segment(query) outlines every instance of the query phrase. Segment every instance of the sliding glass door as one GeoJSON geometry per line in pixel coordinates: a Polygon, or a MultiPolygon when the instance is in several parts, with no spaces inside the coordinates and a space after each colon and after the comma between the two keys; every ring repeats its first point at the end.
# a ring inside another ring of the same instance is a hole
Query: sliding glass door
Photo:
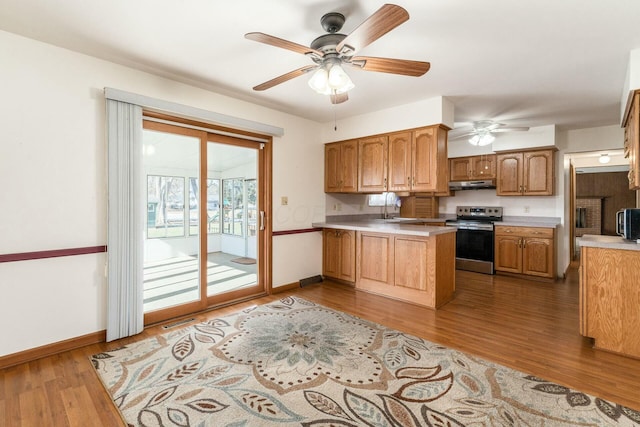
{"type": "Polygon", "coordinates": [[[144,241],[144,300],[145,324],[153,323],[266,292],[265,257],[267,250],[264,216],[266,202],[267,158],[263,143],[216,134],[198,129],[145,120],[143,135],[143,165],[145,169],[147,214],[144,241]]]}

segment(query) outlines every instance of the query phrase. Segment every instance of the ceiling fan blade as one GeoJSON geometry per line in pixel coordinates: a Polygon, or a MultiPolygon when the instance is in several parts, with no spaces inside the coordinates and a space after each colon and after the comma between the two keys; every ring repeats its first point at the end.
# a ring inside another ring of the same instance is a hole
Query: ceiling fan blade
{"type": "Polygon", "coordinates": [[[395,59],[374,57],[359,56],[351,59],[351,63],[362,68],[363,70],[390,73],[416,77],[424,75],[430,68],[430,63],[426,62],[410,60],[395,59]]]}
{"type": "Polygon", "coordinates": [[[302,75],[317,68],[317,65],[308,65],[295,70],[275,78],[254,87],[253,89],[257,91],[261,91],[272,87],[302,75]]]}
{"type": "Polygon", "coordinates": [[[491,131],[493,133],[503,132],[522,131],[528,131],[529,129],[529,127],[500,127],[502,128],[498,128],[491,131]]]}
{"type": "Polygon", "coordinates": [[[345,93],[337,94],[331,94],[330,96],[330,100],[332,104],[339,104],[347,101],[348,99],[348,95],[345,91],[345,93]]]}
{"type": "Polygon", "coordinates": [[[336,46],[336,50],[342,55],[347,56],[351,56],[355,52],[365,47],[395,28],[409,19],[409,14],[405,9],[399,6],[391,4],[385,4],[361,24],[336,46]]]}
{"type": "Polygon", "coordinates": [[[306,55],[311,55],[320,58],[324,57],[324,53],[315,49],[273,36],[259,32],[253,32],[245,34],[245,38],[251,40],[277,47],[289,50],[306,55]]]}
{"type": "Polygon", "coordinates": [[[463,138],[471,136],[476,134],[476,132],[474,131],[470,131],[466,132],[452,135],[450,134],[448,135],[448,139],[450,140],[454,140],[463,138]]]}

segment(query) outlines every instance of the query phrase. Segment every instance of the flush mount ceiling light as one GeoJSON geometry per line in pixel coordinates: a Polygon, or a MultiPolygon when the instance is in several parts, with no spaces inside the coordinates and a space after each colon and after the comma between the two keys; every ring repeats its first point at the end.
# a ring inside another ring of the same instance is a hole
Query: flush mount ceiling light
{"type": "Polygon", "coordinates": [[[309,47],[260,32],[246,33],[244,38],[307,55],[315,65],[307,65],[265,82],[252,88],[257,91],[265,90],[307,73],[314,72],[308,84],[316,92],[330,96],[330,100],[334,105],[348,100],[347,92],[355,86],[343,69],[344,65],[361,70],[417,77],[424,75],[430,68],[430,62],[399,59],[363,56],[355,56],[356,53],[403,23],[409,20],[409,13],[399,5],[385,4],[347,35],[339,33],[346,19],[343,14],[336,12],[326,13],[320,20],[322,28],[327,32],[313,40],[309,47]]]}
{"type": "Polygon", "coordinates": [[[604,164],[609,163],[611,159],[610,159],[609,155],[605,153],[606,154],[601,154],[599,158],[599,162],[602,164],[604,164]]]}

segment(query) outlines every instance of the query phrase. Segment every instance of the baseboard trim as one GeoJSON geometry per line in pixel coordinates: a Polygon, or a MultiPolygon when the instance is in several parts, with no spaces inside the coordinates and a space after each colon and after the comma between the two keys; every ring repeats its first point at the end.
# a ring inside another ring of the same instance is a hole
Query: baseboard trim
{"type": "Polygon", "coordinates": [[[106,341],[106,330],[100,331],[73,338],[38,347],[0,357],[0,369],[4,369],[9,367],[28,362],[67,351],[106,341]]]}
{"type": "Polygon", "coordinates": [[[289,291],[291,290],[300,288],[300,284],[299,282],[296,282],[292,283],[272,288],[272,294],[276,294],[289,291]]]}

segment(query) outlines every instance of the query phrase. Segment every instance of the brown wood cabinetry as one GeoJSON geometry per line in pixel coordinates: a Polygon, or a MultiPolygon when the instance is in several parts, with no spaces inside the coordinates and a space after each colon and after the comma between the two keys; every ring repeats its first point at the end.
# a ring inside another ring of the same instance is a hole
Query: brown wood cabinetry
{"type": "Polygon", "coordinates": [[[413,132],[412,157],[412,168],[411,191],[420,192],[448,192],[449,165],[447,157],[447,140],[448,128],[440,125],[418,129],[413,132]]]}
{"type": "Polygon", "coordinates": [[[329,277],[350,282],[355,282],[356,263],[355,259],[356,255],[356,240],[355,231],[350,230],[330,229],[324,229],[323,234],[323,275],[329,277]]]}
{"type": "Polygon", "coordinates": [[[439,307],[452,299],[455,289],[455,233],[440,234],[427,237],[357,231],[357,240],[356,288],[378,294],[433,308],[439,307]]]}
{"type": "Polygon", "coordinates": [[[494,266],[496,271],[548,278],[553,279],[555,275],[555,228],[501,226],[497,225],[495,229],[495,249],[494,266]]]}
{"type": "Polygon", "coordinates": [[[497,163],[497,185],[496,194],[500,196],[538,196],[553,195],[554,187],[553,173],[554,173],[554,149],[546,149],[532,151],[500,153],[496,155],[497,163]]]}
{"type": "Polygon", "coordinates": [[[402,198],[402,204],[400,208],[400,216],[407,218],[437,218],[439,215],[439,204],[438,197],[430,196],[410,196],[402,198]]]}
{"type": "Polygon", "coordinates": [[[580,331],[581,335],[593,338],[597,348],[635,357],[640,359],[640,310],[640,293],[637,288],[640,281],[640,251],[590,247],[581,247],[580,283],[580,331]]]}
{"type": "Polygon", "coordinates": [[[475,180],[496,179],[496,154],[487,154],[489,155],[484,155],[456,158],[449,159],[450,175],[449,181],[462,181],[475,180]]]}
{"type": "Polygon", "coordinates": [[[413,159],[412,154],[413,132],[409,131],[390,134],[388,138],[388,190],[396,192],[403,191],[411,191],[411,186],[412,169],[413,159]]]}
{"type": "Polygon", "coordinates": [[[449,128],[443,125],[431,126],[369,137],[348,141],[325,144],[325,192],[342,192],[377,193],[385,191],[430,193],[437,195],[449,195],[448,188],[449,164],[447,158],[447,136],[449,128]]]}
{"type": "Polygon", "coordinates": [[[357,192],[358,174],[358,140],[349,140],[340,142],[325,144],[325,192],[330,193],[336,192],[341,193],[352,193],[357,192]]]}
{"type": "Polygon", "coordinates": [[[623,121],[623,126],[625,130],[624,137],[624,155],[629,161],[629,168],[628,177],[630,190],[636,190],[640,189],[640,102],[640,90],[634,90],[630,94],[623,121]]]}
{"type": "Polygon", "coordinates": [[[359,140],[358,144],[359,148],[358,161],[358,192],[371,193],[382,192],[387,191],[387,178],[388,162],[387,158],[388,150],[388,137],[384,135],[359,140]]]}

